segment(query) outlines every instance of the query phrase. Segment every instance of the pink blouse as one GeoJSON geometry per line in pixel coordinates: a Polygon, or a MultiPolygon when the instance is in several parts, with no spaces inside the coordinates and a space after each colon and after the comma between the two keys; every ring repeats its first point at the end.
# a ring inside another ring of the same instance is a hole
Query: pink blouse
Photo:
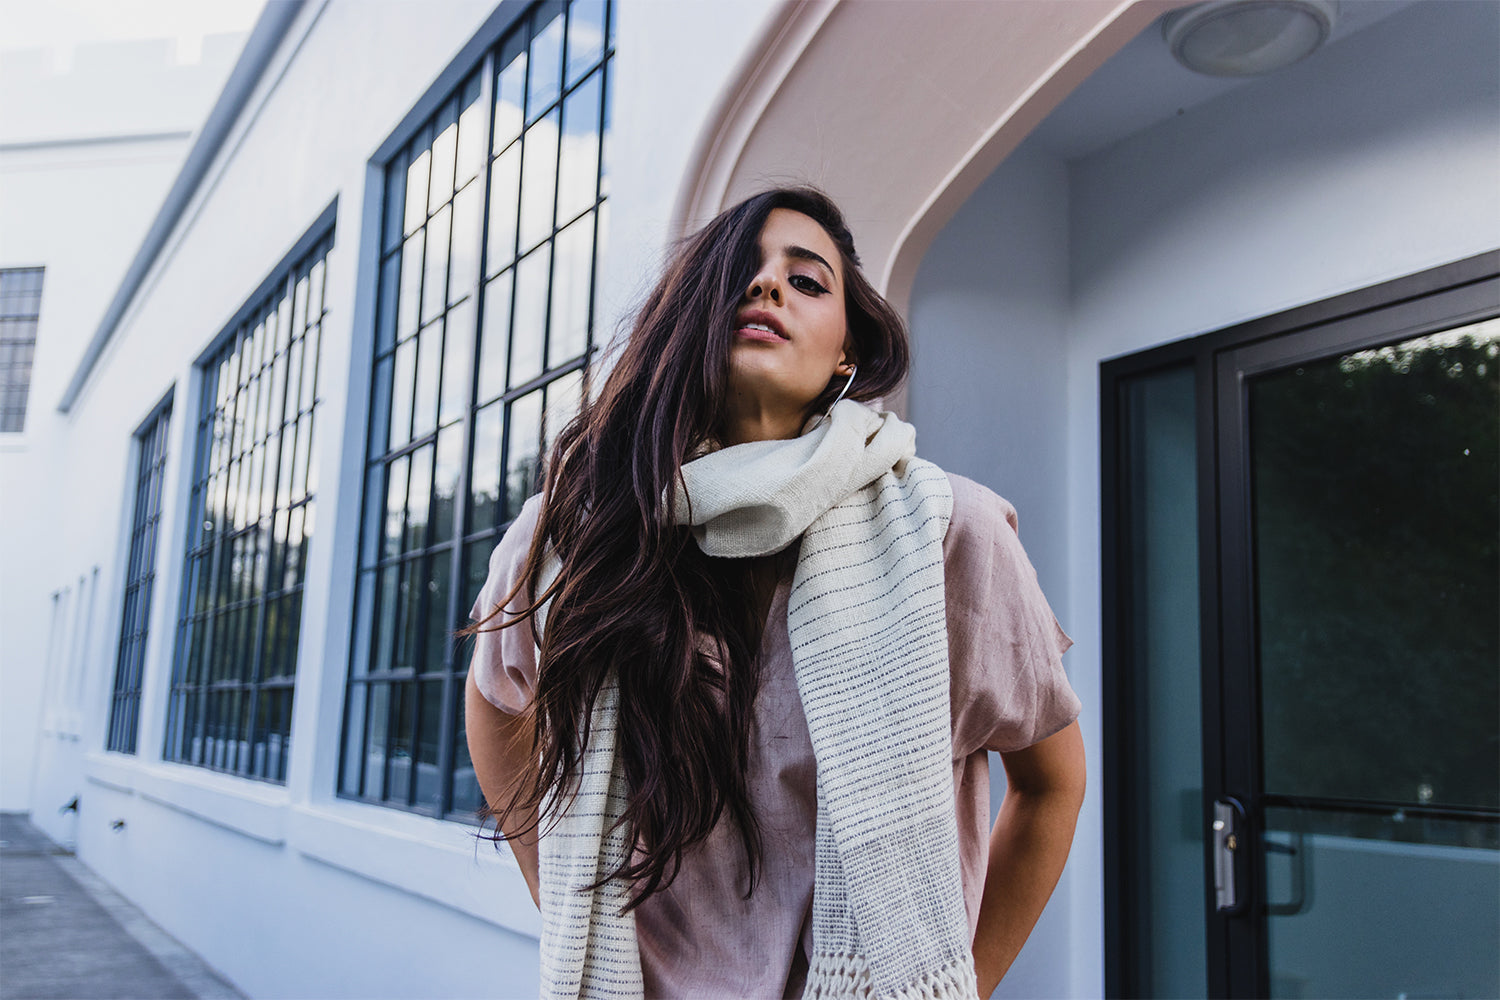
{"type": "MultiPolygon", "coordinates": [[[[637,932],[648,997],[800,997],[810,954],[817,769],[795,681],[787,625],[788,577],[776,587],[760,652],[762,682],[756,706],[747,788],[761,826],[764,857],[760,878],[748,900],[742,896],[748,875],[739,836],[727,820],[705,842],[686,854],[677,880],[636,908],[637,932]]],[[[950,473],[955,509],[943,544],[951,679],[952,756],[963,885],[971,934],[975,925],[987,866],[989,823],[989,751],[1023,749],[1065,728],[1081,710],[1059,658],[1072,643],[1056,622],[1017,536],[1015,508],[985,487],[950,473]]],[[[534,690],[537,652],[529,625],[478,635],[471,668],[480,692],[499,709],[514,714],[527,708],[534,690]]],[[[536,522],[539,502],[532,498],[491,555],[488,579],[471,612],[478,619],[494,608],[520,577],[536,522]]]]}

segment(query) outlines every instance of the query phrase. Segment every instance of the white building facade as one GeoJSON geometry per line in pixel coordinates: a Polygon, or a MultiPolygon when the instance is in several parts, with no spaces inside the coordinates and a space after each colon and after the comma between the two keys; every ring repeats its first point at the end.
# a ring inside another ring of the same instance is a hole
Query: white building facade
{"type": "MultiPolygon", "coordinates": [[[[1214,800],[1246,800],[1257,837],[1280,845],[1271,729],[1255,729],[1257,771],[1242,777],[1220,692],[1249,677],[1270,706],[1272,669],[1236,667],[1233,615],[1172,619],[1174,607],[1232,605],[1233,583],[1194,577],[1183,590],[1127,600],[1133,526],[1112,520],[1131,461],[1155,469],[1125,431],[1142,412],[1120,410],[1142,374],[1187,372],[1186,422],[1140,440],[1188,442],[1164,482],[1219,484],[1186,498],[1139,501],[1148,513],[1175,501],[1198,528],[1186,567],[1203,570],[1201,538],[1231,539],[1221,459],[1194,457],[1194,432],[1217,441],[1235,412],[1216,379],[1235,351],[1366,317],[1323,355],[1476,324],[1479,350],[1492,341],[1500,220],[1500,4],[1345,2],[1323,48],[1285,70],[1237,80],[1198,77],[1170,61],[1159,21],[1179,5],[1142,2],[895,3],[650,0],[417,4],[315,0],[270,3],[164,201],[136,206],[137,265],[75,303],[83,336],[57,345],[32,382],[25,465],[3,457],[5,798],[252,997],[526,996],[536,993],[538,917],[514,862],[474,835],[478,792],[461,733],[465,652],[448,635],[465,621],[491,545],[535,483],[537,458],[676,235],[758,187],[785,181],[818,183],[846,208],[870,276],[911,320],[915,368],[905,407],[925,456],[1012,499],[1043,587],[1077,645],[1067,656],[1091,763],[1091,786],[1067,872],[1000,996],[1309,994],[1359,988],[1287,946],[1277,924],[1312,912],[1217,910],[1209,851],[1214,800]],[[1131,648],[1127,632],[1143,614],[1182,641],[1131,648]],[[1145,814],[1181,806],[1181,844],[1145,814]],[[1179,661],[1195,683],[1184,708],[1169,687],[1179,661]]],[[[1442,882],[1497,885],[1493,803],[1440,788],[1406,808],[1463,828],[1418,842],[1325,825],[1290,831],[1331,870],[1375,842],[1442,882]]],[[[1487,989],[1488,957],[1432,983],[1399,958],[1378,987],[1487,989]]],[[[1281,853],[1235,864],[1244,881],[1280,891],[1281,853]]],[[[73,247],[17,251],[7,235],[0,267],[69,260],[73,247]]],[[[1477,941],[1496,920],[1492,895],[1463,904],[1477,941]]],[[[1376,950],[1380,941],[1345,926],[1341,946],[1376,950]]],[[[1337,794],[1296,798],[1314,814],[1337,794]]]]}

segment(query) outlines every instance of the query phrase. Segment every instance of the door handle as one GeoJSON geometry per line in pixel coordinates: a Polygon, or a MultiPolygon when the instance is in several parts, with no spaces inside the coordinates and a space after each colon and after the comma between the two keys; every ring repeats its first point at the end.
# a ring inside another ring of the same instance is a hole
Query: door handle
{"type": "Polygon", "coordinates": [[[1265,905],[1266,914],[1276,916],[1293,916],[1301,913],[1309,906],[1307,871],[1309,852],[1304,836],[1300,831],[1291,832],[1291,843],[1283,843],[1267,838],[1262,845],[1267,855],[1283,854],[1288,856],[1291,864],[1290,875],[1291,897],[1287,902],[1274,903],[1268,900],[1265,905]]]}
{"type": "Polygon", "coordinates": [[[1245,908],[1237,887],[1238,857],[1244,846],[1246,810],[1235,797],[1225,797],[1214,801],[1210,835],[1213,848],[1216,911],[1221,914],[1237,914],[1245,908]]]}

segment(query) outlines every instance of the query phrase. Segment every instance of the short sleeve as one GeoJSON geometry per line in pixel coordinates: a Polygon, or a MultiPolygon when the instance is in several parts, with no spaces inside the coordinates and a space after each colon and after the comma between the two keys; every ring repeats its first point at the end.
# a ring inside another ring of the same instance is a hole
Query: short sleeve
{"type": "Polygon", "coordinates": [[[1017,535],[1017,515],[1012,505],[986,488],[963,477],[951,476],[955,509],[944,541],[945,573],[955,760],[982,749],[1010,751],[1028,747],[1063,729],[1078,716],[1081,705],[1066,676],[1060,657],[1073,644],[1058,624],[1017,535]]]}
{"type": "MultiPolygon", "coordinates": [[[[520,713],[529,706],[534,693],[537,669],[537,651],[534,631],[529,620],[510,628],[496,629],[487,627],[476,635],[470,669],[480,693],[496,707],[510,714],[520,713]]],[[[521,579],[540,511],[540,497],[535,495],[526,503],[491,554],[487,579],[470,612],[471,619],[481,620],[493,612],[521,579]]],[[[519,610],[514,601],[510,610],[519,610]]]]}

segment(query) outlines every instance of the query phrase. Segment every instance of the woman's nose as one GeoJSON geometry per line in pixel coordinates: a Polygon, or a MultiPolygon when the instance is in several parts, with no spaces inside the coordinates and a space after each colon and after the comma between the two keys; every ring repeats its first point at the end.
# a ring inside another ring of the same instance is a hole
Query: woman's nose
{"type": "Polygon", "coordinates": [[[766,297],[777,303],[781,303],[782,295],[780,284],[774,276],[768,272],[762,272],[755,277],[746,291],[747,300],[753,300],[766,297]]]}

